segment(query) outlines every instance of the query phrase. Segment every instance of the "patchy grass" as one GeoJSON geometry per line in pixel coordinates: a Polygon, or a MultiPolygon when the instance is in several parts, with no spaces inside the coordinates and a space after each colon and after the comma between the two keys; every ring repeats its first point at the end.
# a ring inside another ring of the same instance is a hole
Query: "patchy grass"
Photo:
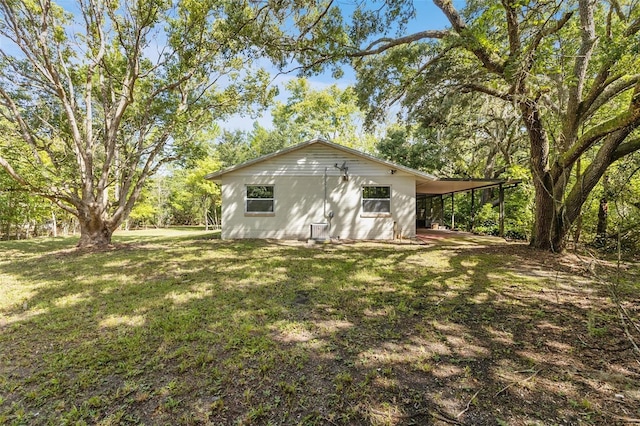
{"type": "MultiPolygon", "coordinates": [[[[76,251],[73,239],[0,242],[0,424],[293,424],[314,425],[370,424],[377,425],[416,424],[624,424],[640,417],[640,365],[624,335],[605,280],[594,281],[582,275],[583,267],[573,256],[554,256],[492,239],[460,238],[427,245],[371,243],[306,246],[301,243],[257,241],[220,241],[211,232],[184,231],[120,233],[113,249],[97,252],[76,251]]],[[[638,265],[628,265],[617,287],[629,314],[638,320],[638,265]]],[[[600,277],[614,276],[614,271],[601,264],[600,277]]]]}

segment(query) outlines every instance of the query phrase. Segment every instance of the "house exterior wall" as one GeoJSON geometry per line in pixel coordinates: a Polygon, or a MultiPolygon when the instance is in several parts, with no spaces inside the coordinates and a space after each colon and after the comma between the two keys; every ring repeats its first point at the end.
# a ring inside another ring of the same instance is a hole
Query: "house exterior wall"
{"type": "Polygon", "coordinates": [[[310,224],[330,222],[330,236],[345,239],[392,239],[396,236],[415,237],[415,177],[401,171],[391,175],[389,167],[322,145],[312,145],[226,174],[221,178],[222,188],[222,238],[228,239],[245,238],[310,239],[310,224]],[[362,211],[362,189],[364,185],[391,186],[390,214],[367,214],[362,211]],[[274,213],[245,213],[246,185],[274,185],[274,213]],[[324,217],[324,184],[326,167],[326,212],[333,212],[333,217],[330,221],[324,217]],[[348,180],[344,180],[340,171],[334,165],[342,165],[345,160],[348,168],[348,180]]]}

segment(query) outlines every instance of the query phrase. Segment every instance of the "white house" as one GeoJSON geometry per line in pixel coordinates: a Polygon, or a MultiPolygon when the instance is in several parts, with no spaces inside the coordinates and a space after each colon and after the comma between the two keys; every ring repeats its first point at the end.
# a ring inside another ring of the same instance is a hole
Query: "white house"
{"type": "Polygon", "coordinates": [[[206,178],[220,184],[222,195],[222,239],[258,238],[285,239],[333,238],[350,239],[392,239],[400,237],[415,238],[417,217],[416,194],[446,194],[483,185],[466,181],[439,180],[434,176],[368,155],[359,151],[320,139],[314,139],[206,176],[206,178]]]}

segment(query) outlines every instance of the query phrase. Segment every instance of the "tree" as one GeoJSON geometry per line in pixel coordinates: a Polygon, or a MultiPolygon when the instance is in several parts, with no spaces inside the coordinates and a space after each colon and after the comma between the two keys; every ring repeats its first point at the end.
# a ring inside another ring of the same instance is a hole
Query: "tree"
{"type": "Polygon", "coordinates": [[[31,235],[39,233],[38,228],[42,229],[43,225],[52,220],[53,211],[50,203],[23,190],[4,171],[0,169],[0,239],[27,238],[31,235]]]}
{"type": "Polygon", "coordinates": [[[165,180],[158,176],[148,179],[136,203],[130,213],[128,217],[123,224],[124,229],[128,230],[132,227],[136,228],[141,227],[146,227],[149,223],[157,227],[164,225],[163,202],[162,198],[158,196],[163,188],[159,187],[165,180]]]}
{"type": "Polygon", "coordinates": [[[277,101],[272,109],[274,130],[278,138],[284,142],[284,147],[309,140],[317,137],[321,137],[342,145],[367,150],[371,150],[373,139],[364,132],[362,125],[364,116],[357,104],[357,100],[353,88],[349,87],[341,89],[335,84],[319,90],[312,89],[307,79],[300,78],[289,81],[285,86],[290,94],[285,104],[277,101]]]}
{"type": "Polygon", "coordinates": [[[307,141],[316,137],[322,137],[336,143],[369,151],[373,150],[375,135],[366,132],[363,126],[364,115],[357,105],[353,88],[349,87],[341,89],[334,84],[322,89],[313,89],[307,79],[299,78],[287,82],[286,87],[290,94],[285,102],[275,101],[270,110],[273,128],[266,128],[255,122],[252,131],[233,130],[235,131],[224,130],[217,140],[214,148],[215,154],[223,167],[229,167],[257,157],[271,153],[291,145],[307,141]]]}
{"type": "Polygon", "coordinates": [[[639,241],[638,225],[640,221],[640,159],[638,155],[626,157],[612,166],[592,193],[590,199],[587,203],[584,215],[585,231],[585,239],[598,249],[607,250],[616,250],[619,238],[624,250],[637,253],[640,246],[639,241]]]}
{"type": "Polygon", "coordinates": [[[287,142],[285,138],[281,137],[280,133],[272,129],[268,129],[255,122],[252,131],[247,136],[250,147],[253,155],[257,157],[277,151],[285,147],[287,142]]]}
{"type": "Polygon", "coordinates": [[[196,210],[202,212],[202,220],[205,225],[205,229],[209,230],[210,218],[210,213],[213,212],[214,219],[217,219],[217,210],[221,203],[221,198],[220,187],[212,181],[205,179],[205,176],[212,171],[220,169],[220,162],[212,157],[207,157],[197,161],[194,167],[190,169],[186,177],[186,183],[192,198],[192,202],[196,210]]]}
{"type": "Polygon", "coordinates": [[[81,234],[79,246],[102,246],[110,243],[112,233],[130,214],[147,180],[165,164],[187,156],[196,146],[194,135],[218,118],[246,110],[253,104],[265,104],[274,93],[267,90],[268,76],[264,71],[252,69],[251,63],[257,52],[246,41],[267,16],[268,6],[247,3],[210,1],[173,3],[156,0],[80,0],[66,9],[48,0],[29,2],[0,0],[0,113],[13,123],[19,139],[0,149],[0,164],[11,177],[33,193],[43,196],[79,219],[81,234]],[[31,171],[29,178],[18,170],[25,168],[31,171]]]}
{"type": "Polygon", "coordinates": [[[223,168],[229,167],[260,156],[252,149],[250,137],[245,131],[239,130],[232,131],[224,130],[216,142],[214,149],[215,155],[220,162],[223,168]]]}
{"type": "Polygon", "coordinates": [[[426,129],[422,127],[414,127],[400,126],[396,125],[387,127],[385,136],[378,141],[375,146],[377,153],[381,158],[401,164],[415,169],[433,173],[440,171],[446,164],[445,154],[442,146],[437,142],[437,135],[434,135],[426,129]]]}
{"type": "MultiPolygon", "coordinates": [[[[56,209],[52,209],[51,202],[29,193],[4,170],[0,167],[0,239],[21,238],[37,233],[38,227],[55,218],[56,209]]],[[[0,150],[11,143],[13,126],[0,115],[0,135],[1,141],[0,150]]],[[[19,169],[20,173],[33,179],[38,178],[29,174],[29,169],[19,169]]],[[[55,229],[55,219],[51,222],[52,228],[55,229]]]]}
{"type": "MultiPolygon", "coordinates": [[[[405,120],[416,124],[395,125],[387,128],[387,136],[378,142],[377,147],[379,153],[385,158],[444,177],[477,178],[491,179],[510,178],[508,171],[512,166],[526,163],[526,155],[522,154],[527,141],[518,117],[512,105],[497,102],[486,95],[473,93],[451,93],[444,99],[427,100],[428,105],[423,105],[418,111],[414,111],[411,118],[405,120]]],[[[362,86],[358,90],[366,90],[362,86]]]]}
{"type": "Polygon", "coordinates": [[[400,101],[410,114],[419,110],[430,99],[441,99],[453,92],[480,92],[514,106],[527,133],[529,161],[535,189],[535,222],[531,245],[553,251],[563,251],[567,236],[589,195],[608,168],[616,161],[640,149],[640,137],[637,130],[640,125],[640,42],[640,9],[631,1],[598,2],[590,0],[523,2],[508,0],[497,2],[481,0],[469,2],[461,14],[449,0],[434,0],[452,26],[444,30],[427,30],[409,34],[403,33],[403,24],[413,17],[413,2],[398,0],[377,8],[368,3],[356,8],[351,20],[335,19],[325,2],[319,9],[333,18],[316,30],[291,39],[300,46],[297,57],[305,69],[317,72],[325,62],[351,61],[361,77],[368,77],[367,89],[360,92],[361,101],[382,110],[400,101]],[[331,39],[335,43],[313,44],[314,40],[331,39]],[[399,28],[400,34],[388,34],[390,28],[399,28]],[[573,173],[581,161],[583,166],[577,176],[573,173]]]}
{"type": "Polygon", "coordinates": [[[535,190],[535,223],[532,246],[557,251],[564,249],[565,237],[576,220],[587,197],[604,172],[615,160],[640,148],[637,138],[624,143],[640,123],[640,106],[629,94],[639,92],[638,77],[628,70],[637,68],[637,59],[624,53],[627,48],[633,48],[629,38],[638,32],[638,17],[631,8],[618,14],[611,8],[607,11],[604,4],[582,1],[568,3],[565,11],[561,2],[522,6],[504,1],[501,6],[481,5],[474,13],[479,17],[468,25],[448,1],[437,2],[450,21],[456,40],[443,40],[443,55],[447,49],[462,50],[467,54],[466,61],[482,68],[470,78],[458,78],[456,89],[478,91],[516,105],[528,133],[530,162],[535,190]],[[591,162],[578,177],[572,179],[572,171],[581,157],[591,162]],[[596,26],[598,17],[610,25],[596,26]],[[502,18],[506,24],[497,26],[502,18]],[[635,61],[636,67],[626,68],[635,61]],[[570,56],[563,52],[577,52],[570,56]],[[491,34],[490,28],[499,29],[491,34]]]}

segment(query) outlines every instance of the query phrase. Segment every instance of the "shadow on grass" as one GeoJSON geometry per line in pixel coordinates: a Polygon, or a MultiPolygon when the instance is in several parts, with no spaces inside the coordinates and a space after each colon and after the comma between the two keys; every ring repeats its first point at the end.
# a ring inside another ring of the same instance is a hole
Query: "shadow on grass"
{"type": "Polygon", "coordinates": [[[167,424],[432,424],[456,422],[470,424],[624,423],[624,418],[639,417],[638,368],[610,310],[607,296],[595,284],[566,270],[555,260],[518,245],[483,245],[468,243],[426,246],[371,243],[314,246],[257,240],[223,241],[200,235],[157,237],[119,236],[117,249],[91,253],[72,250],[73,240],[41,244],[22,242],[0,245],[9,254],[0,264],[3,293],[0,304],[0,343],[3,361],[0,367],[0,423],[31,424],[82,422],[104,424],[136,423],[167,424]]]}

